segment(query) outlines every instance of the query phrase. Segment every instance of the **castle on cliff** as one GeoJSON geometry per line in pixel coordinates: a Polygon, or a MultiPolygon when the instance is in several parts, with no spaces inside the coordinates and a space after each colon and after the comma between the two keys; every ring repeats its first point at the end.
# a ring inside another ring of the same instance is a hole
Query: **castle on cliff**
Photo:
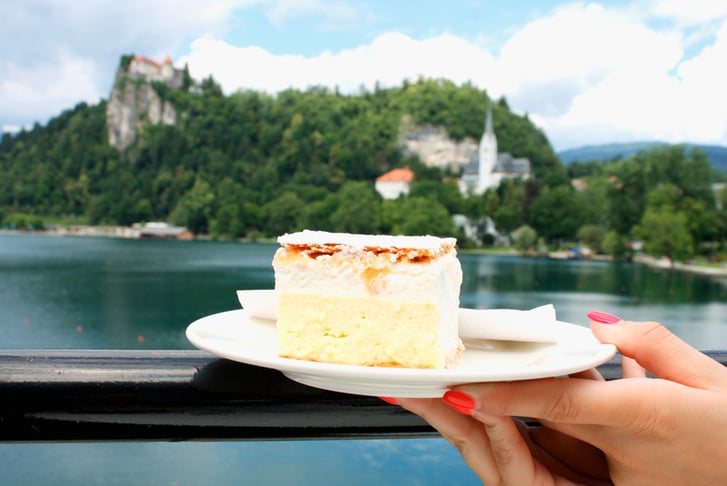
{"type": "Polygon", "coordinates": [[[188,74],[186,67],[182,69],[175,68],[169,55],[162,63],[143,56],[133,56],[127,63],[123,60],[117,71],[112,91],[106,109],[106,120],[109,144],[121,152],[135,141],[137,134],[142,127],[149,125],[175,125],[177,117],[176,109],[170,101],[162,98],[153,86],[153,82],[161,82],[174,89],[183,88],[188,74]],[[127,80],[133,80],[139,82],[127,82],[127,80]]]}
{"type": "Polygon", "coordinates": [[[483,194],[487,189],[498,186],[501,180],[509,178],[520,178],[527,179],[531,171],[530,161],[526,158],[515,158],[508,152],[498,153],[497,142],[493,126],[491,106],[488,106],[483,134],[479,146],[479,152],[464,169],[460,182],[460,191],[464,194],[483,194]]]}

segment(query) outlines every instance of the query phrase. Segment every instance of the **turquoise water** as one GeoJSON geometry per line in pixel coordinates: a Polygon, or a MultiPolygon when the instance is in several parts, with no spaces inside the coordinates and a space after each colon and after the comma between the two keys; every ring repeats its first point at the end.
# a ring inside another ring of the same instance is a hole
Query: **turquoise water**
{"type": "MultiPolygon", "coordinates": [[[[270,263],[276,245],[208,242],[183,242],[0,234],[0,348],[192,349],[184,336],[185,327],[196,318],[238,307],[235,289],[272,288],[273,276],[270,263]]],[[[152,485],[261,484],[479,484],[453,448],[443,439],[397,439],[385,440],[343,441],[0,444],[0,479],[3,484],[147,484],[152,485]]],[[[461,254],[465,278],[462,289],[462,306],[526,308],[553,302],[561,320],[586,325],[585,313],[593,309],[611,312],[633,320],[659,320],[697,347],[727,348],[727,281],[713,278],[651,269],[640,265],[585,261],[565,261],[461,254]]]]}
{"type": "Polygon", "coordinates": [[[464,485],[480,484],[462,462],[456,450],[443,439],[389,440],[260,442],[105,443],[35,444],[0,445],[0,476],[3,485],[157,485],[252,485],[263,484],[286,485],[338,485],[365,486],[390,484],[403,485],[464,485]]]}

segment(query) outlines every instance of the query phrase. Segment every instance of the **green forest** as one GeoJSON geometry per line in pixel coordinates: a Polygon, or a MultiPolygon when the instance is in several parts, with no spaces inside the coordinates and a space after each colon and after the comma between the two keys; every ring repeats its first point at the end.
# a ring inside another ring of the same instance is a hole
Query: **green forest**
{"type": "MultiPolygon", "coordinates": [[[[491,217],[500,233],[512,236],[515,245],[524,250],[545,245],[584,244],[598,252],[627,257],[629,240],[643,240],[646,253],[678,259],[724,254],[727,231],[727,192],[715,194],[711,185],[725,175],[714,171],[704,153],[679,146],[659,148],[607,163],[561,163],[542,131],[525,116],[512,113],[505,99],[491,100],[485,91],[468,84],[460,85],[444,80],[422,79],[393,88],[378,88],[348,96],[322,87],[283,91],[274,96],[250,90],[225,95],[212,77],[178,90],[153,82],[154,90],[182,114],[174,125],[145,126],[132,146],[120,152],[107,143],[106,101],[93,105],[82,103],[43,124],[0,139],[0,220],[5,227],[39,226],[53,218],[64,218],[94,225],[125,225],[147,221],[167,221],[215,238],[267,238],[305,228],[344,232],[455,235],[463,247],[475,245],[453,223],[452,214],[464,214],[484,228],[484,216],[491,217]],[[453,139],[480,138],[487,107],[491,103],[499,150],[530,159],[533,175],[527,180],[505,180],[495,189],[478,196],[462,196],[456,184],[458,173],[427,167],[415,157],[405,156],[398,142],[400,127],[405,117],[418,126],[443,126],[453,139]],[[389,169],[410,166],[416,175],[409,194],[394,200],[382,200],[374,188],[374,179],[389,169]]],[[[485,245],[493,241],[483,234],[485,245]]]]}

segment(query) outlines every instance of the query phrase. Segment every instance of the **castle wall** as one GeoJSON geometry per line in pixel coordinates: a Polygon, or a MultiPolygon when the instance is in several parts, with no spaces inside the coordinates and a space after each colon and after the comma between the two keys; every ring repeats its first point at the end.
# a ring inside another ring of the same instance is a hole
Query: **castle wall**
{"type": "Polygon", "coordinates": [[[170,60],[168,60],[163,63],[159,63],[144,57],[138,56],[133,58],[129,66],[128,73],[129,77],[136,79],[143,78],[150,81],[156,81],[163,82],[174,88],[178,88],[182,86],[184,75],[183,69],[175,69],[170,60]]]}

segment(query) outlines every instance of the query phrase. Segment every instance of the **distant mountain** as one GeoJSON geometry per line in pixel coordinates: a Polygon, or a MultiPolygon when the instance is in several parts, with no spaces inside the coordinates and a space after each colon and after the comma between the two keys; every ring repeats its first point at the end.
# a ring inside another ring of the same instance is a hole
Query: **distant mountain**
{"type": "MultiPolygon", "coordinates": [[[[568,164],[575,161],[609,161],[621,158],[626,158],[635,154],[639,151],[670,145],[664,142],[633,142],[631,143],[620,143],[586,146],[558,152],[558,155],[564,164],[568,164]]],[[[707,156],[714,168],[719,171],[727,174],[727,147],[713,145],[691,144],[683,144],[689,148],[695,148],[704,152],[707,156]]]]}

